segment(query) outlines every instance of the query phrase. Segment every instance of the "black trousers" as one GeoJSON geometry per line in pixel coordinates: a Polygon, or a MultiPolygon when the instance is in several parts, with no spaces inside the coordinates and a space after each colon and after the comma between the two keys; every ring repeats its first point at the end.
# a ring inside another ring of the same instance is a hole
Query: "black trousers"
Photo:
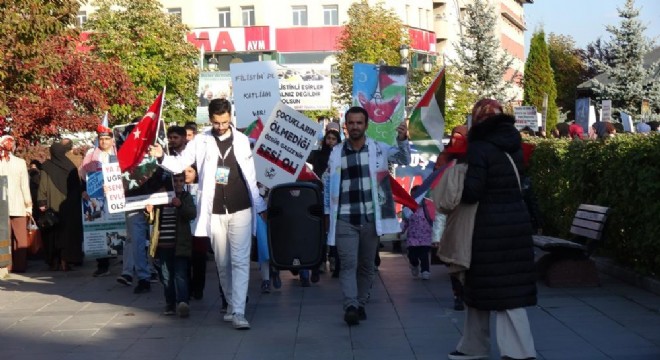
{"type": "Polygon", "coordinates": [[[422,272],[430,272],[430,260],[429,255],[431,246],[408,246],[407,248],[409,261],[412,266],[420,266],[422,272]]]}

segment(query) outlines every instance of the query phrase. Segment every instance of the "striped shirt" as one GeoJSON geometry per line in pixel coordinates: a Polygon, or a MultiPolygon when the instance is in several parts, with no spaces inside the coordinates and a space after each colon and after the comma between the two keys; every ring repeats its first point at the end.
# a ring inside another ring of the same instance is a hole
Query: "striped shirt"
{"type": "Polygon", "coordinates": [[[339,218],[354,225],[358,225],[374,221],[374,206],[372,196],[372,189],[369,168],[369,160],[367,143],[357,151],[352,149],[348,142],[345,142],[342,150],[341,183],[338,212],[339,218]]]}
{"type": "Polygon", "coordinates": [[[173,248],[176,243],[176,207],[169,205],[165,205],[162,209],[159,238],[158,246],[164,248],[173,248]]]}

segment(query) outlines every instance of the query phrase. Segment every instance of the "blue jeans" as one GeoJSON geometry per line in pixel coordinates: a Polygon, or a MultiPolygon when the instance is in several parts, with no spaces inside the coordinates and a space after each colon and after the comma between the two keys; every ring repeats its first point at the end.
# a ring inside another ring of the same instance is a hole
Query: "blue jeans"
{"type": "Polygon", "coordinates": [[[126,222],[128,239],[127,240],[128,246],[124,247],[125,260],[132,255],[132,263],[124,264],[122,273],[129,275],[134,271],[139,280],[149,280],[151,275],[148,262],[146,246],[148,234],[148,225],[143,211],[137,210],[138,211],[126,212],[126,222]],[[127,251],[130,255],[126,256],[127,251]]]}
{"type": "Polygon", "coordinates": [[[164,288],[164,294],[167,306],[176,305],[181,302],[189,303],[189,294],[188,285],[189,279],[190,259],[187,257],[176,257],[174,248],[158,248],[156,255],[160,263],[159,272],[160,278],[164,288]]]}

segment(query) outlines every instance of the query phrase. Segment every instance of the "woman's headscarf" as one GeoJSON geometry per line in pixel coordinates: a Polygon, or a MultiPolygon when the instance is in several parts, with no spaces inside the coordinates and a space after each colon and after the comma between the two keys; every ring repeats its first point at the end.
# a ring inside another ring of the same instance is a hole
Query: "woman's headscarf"
{"type": "Polygon", "coordinates": [[[15,151],[16,147],[15,141],[13,137],[9,135],[5,135],[0,138],[0,161],[9,161],[10,155],[15,151]]]}
{"type": "Polygon", "coordinates": [[[484,98],[478,101],[474,106],[472,112],[472,126],[476,125],[482,121],[492,116],[501,114],[503,113],[503,109],[501,105],[497,100],[484,98]]]}
{"type": "Polygon", "coordinates": [[[57,189],[64,194],[67,194],[67,184],[71,171],[75,171],[76,167],[66,155],[71,147],[58,142],[51,145],[50,150],[51,158],[43,164],[43,168],[57,189]]]}

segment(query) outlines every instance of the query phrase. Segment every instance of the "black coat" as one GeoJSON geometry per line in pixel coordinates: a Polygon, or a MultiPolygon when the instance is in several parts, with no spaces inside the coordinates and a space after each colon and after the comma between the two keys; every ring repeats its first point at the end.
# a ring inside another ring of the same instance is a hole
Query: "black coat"
{"type": "Polygon", "coordinates": [[[468,134],[468,170],[465,178],[462,203],[479,203],[476,215],[472,243],[472,258],[470,268],[466,273],[466,279],[464,296],[467,305],[476,309],[498,311],[536,305],[537,295],[532,234],[533,232],[529,214],[523,200],[516,174],[510,161],[504,152],[509,153],[515,162],[519,173],[522,168],[521,136],[514,126],[514,118],[507,115],[499,115],[487,119],[473,127],[468,134]]]}

